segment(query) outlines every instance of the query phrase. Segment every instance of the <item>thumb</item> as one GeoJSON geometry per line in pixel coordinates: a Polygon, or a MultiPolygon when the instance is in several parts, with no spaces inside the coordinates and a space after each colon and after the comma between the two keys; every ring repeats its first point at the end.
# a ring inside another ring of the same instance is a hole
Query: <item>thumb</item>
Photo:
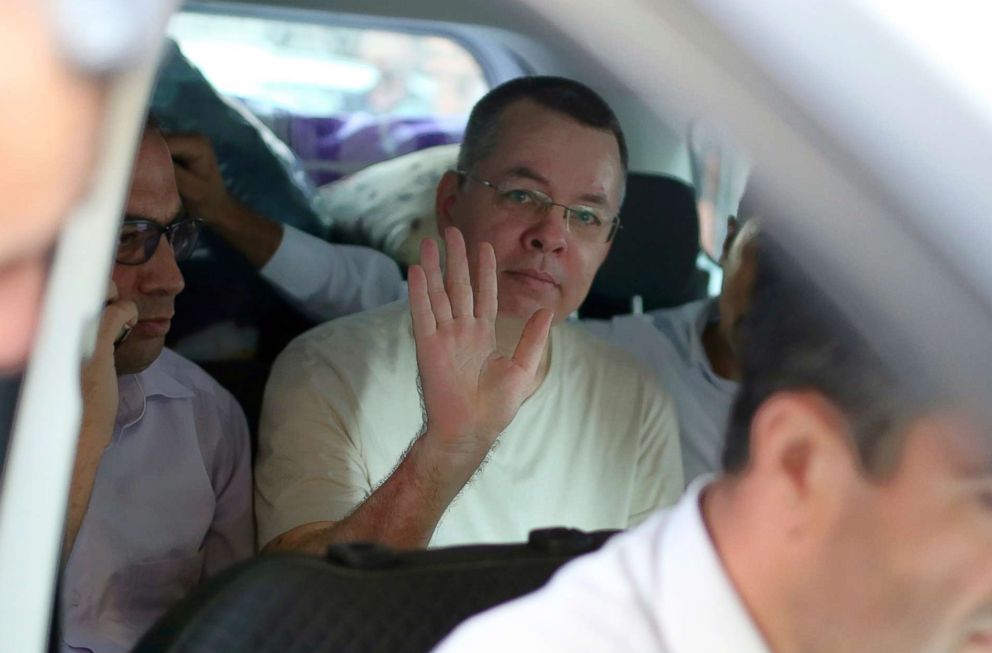
{"type": "Polygon", "coordinates": [[[525,325],[520,339],[513,354],[513,361],[531,374],[536,374],[542,358],[549,334],[554,314],[549,309],[540,309],[533,314],[525,325]]]}

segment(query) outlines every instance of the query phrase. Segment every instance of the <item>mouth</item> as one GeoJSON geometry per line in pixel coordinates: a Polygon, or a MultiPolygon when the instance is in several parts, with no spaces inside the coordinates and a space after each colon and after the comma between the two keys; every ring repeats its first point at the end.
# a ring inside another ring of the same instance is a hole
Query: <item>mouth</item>
{"type": "Polygon", "coordinates": [[[136,335],[153,336],[151,337],[163,336],[167,334],[171,327],[171,322],[172,316],[165,317],[147,318],[139,320],[133,330],[136,335]]]}
{"type": "Polygon", "coordinates": [[[528,269],[514,270],[508,270],[505,273],[518,280],[531,283],[544,284],[556,287],[560,285],[554,276],[544,271],[532,268],[528,269]]]}

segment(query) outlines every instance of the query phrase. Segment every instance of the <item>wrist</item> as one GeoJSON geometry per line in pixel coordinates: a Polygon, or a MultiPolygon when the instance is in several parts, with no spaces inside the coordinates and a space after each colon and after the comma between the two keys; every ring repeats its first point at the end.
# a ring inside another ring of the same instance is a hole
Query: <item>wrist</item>
{"type": "Polygon", "coordinates": [[[88,415],[84,414],[77,446],[77,461],[86,464],[98,464],[104,452],[112,441],[115,425],[115,414],[108,418],[106,414],[94,415],[88,415]]]}
{"type": "Polygon", "coordinates": [[[469,448],[453,447],[440,440],[428,426],[414,443],[406,457],[411,475],[423,495],[437,497],[439,501],[447,504],[461,489],[478,469],[485,457],[485,452],[478,452],[469,448]]]}

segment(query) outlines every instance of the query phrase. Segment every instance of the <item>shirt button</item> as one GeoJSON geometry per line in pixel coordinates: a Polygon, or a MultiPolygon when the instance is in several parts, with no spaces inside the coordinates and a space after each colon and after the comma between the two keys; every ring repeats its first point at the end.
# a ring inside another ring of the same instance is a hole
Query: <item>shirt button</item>
{"type": "Polygon", "coordinates": [[[79,591],[73,591],[70,595],[69,599],[71,607],[76,608],[80,607],[81,599],[81,595],[79,591]]]}

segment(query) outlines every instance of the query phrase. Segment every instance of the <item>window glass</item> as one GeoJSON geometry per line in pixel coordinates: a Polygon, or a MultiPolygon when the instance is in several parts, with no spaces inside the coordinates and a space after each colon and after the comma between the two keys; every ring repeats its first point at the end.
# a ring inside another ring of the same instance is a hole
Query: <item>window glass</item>
{"type": "Polygon", "coordinates": [[[471,54],[457,42],[442,36],[414,34],[260,18],[186,12],[176,16],[168,29],[187,57],[197,65],[220,92],[248,101],[257,112],[281,111],[310,116],[327,116],[342,112],[363,111],[378,115],[409,116],[466,114],[488,87],[481,68],[471,54]]]}
{"type": "Polygon", "coordinates": [[[220,93],[242,102],[294,150],[315,183],[323,184],[375,162],[435,145],[459,142],[471,107],[489,88],[481,66],[466,48],[448,36],[276,19],[266,17],[183,12],[174,17],[168,30],[182,51],[220,93]]]}
{"type": "Polygon", "coordinates": [[[736,215],[747,181],[750,165],[746,158],[741,154],[742,150],[717,126],[707,121],[698,119],[691,125],[688,135],[688,144],[700,226],[700,246],[703,253],[715,262],[720,261],[727,233],[727,220],[736,215]]]}

